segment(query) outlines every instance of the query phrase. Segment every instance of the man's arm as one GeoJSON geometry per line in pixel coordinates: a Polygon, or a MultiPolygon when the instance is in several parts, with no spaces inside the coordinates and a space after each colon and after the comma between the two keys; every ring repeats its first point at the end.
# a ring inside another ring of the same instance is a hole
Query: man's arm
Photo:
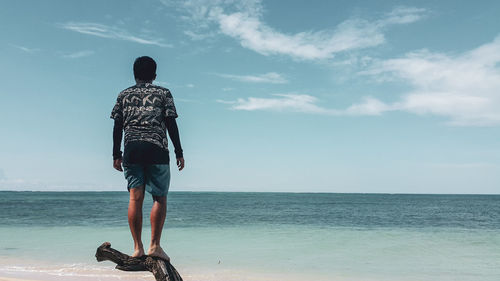
{"type": "Polygon", "coordinates": [[[113,167],[119,171],[123,171],[121,163],[122,161],[122,156],[121,145],[123,133],[123,122],[119,119],[115,119],[113,131],[113,167]]]}
{"type": "Polygon", "coordinates": [[[177,161],[177,164],[179,168],[179,170],[182,170],[184,166],[183,151],[181,146],[179,134],[178,129],[176,122],[175,117],[169,115],[166,119],[166,124],[168,133],[173,144],[177,161]]]}

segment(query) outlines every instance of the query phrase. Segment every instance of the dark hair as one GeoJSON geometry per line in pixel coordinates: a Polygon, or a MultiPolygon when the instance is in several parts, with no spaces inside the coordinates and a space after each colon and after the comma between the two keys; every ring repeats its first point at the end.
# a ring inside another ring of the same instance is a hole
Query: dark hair
{"type": "Polygon", "coordinates": [[[146,56],[141,56],[136,59],[133,66],[134,75],[136,79],[143,81],[151,81],[155,78],[157,65],[155,61],[150,57],[146,56]]]}

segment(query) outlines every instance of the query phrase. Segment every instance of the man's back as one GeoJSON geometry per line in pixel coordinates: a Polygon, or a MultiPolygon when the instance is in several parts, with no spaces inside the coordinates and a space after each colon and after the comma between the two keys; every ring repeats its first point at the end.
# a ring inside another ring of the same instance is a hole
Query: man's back
{"type": "Polygon", "coordinates": [[[111,115],[113,119],[122,118],[125,135],[125,146],[131,142],[136,141],[142,141],[152,143],[168,151],[168,143],[166,135],[166,118],[171,116],[175,118],[178,117],[171,93],[168,89],[149,83],[137,83],[137,84],[122,91],[118,96],[117,101],[111,115]]]}

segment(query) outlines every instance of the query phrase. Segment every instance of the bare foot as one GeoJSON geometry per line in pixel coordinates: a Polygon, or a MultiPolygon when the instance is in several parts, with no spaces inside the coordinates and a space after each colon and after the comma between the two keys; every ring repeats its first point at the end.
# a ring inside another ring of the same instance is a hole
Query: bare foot
{"type": "Polygon", "coordinates": [[[138,249],[136,249],[132,255],[131,256],[131,257],[135,257],[138,258],[144,255],[145,255],[144,249],[142,248],[138,249]]]}
{"type": "Polygon", "coordinates": [[[170,257],[166,254],[160,246],[153,246],[155,247],[150,247],[148,251],[148,255],[150,256],[157,257],[164,259],[168,261],[170,261],[170,257]]]}

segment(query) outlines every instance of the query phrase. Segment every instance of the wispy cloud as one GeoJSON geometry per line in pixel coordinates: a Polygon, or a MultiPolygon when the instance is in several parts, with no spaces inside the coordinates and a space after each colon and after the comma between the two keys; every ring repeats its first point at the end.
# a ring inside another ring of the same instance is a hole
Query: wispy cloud
{"type": "Polygon", "coordinates": [[[291,112],[297,112],[314,114],[337,116],[372,115],[379,115],[386,110],[386,105],[372,98],[366,98],[364,104],[351,106],[346,109],[336,109],[328,108],[318,105],[319,99],[313,96],[305,94],[272,94],[272,98],[251,97],[245,98],[239,98],[233,101],[221,100],[216,100],[217,102],[231,105],[230,109],[235,110],[256,111],[261,110],[268,111],[291,112]]]}
{"type": "MultiPolygon", "coordinates": [[[[449,124],[464,126],[477,126],[500,125],[500,76],[500,35],[493,41],[458,55],[450,55],[430,52],[429,50],[423,50],[411,52],[400,58],[384,60],[377,62],[368,70],[359,73],[363,75],[370,75],[382,81],[387,81],[393,79],[403,80],[408,82],[413,86],[413,90],[402,95],[399,101],[389,104],[381,103],[380,112],[395,110],[411,112],[417,114],[430,114],[444,116],[450,118],[449,124]]],[[[356,106],[364,106],[364,102],[356,106]]]]}
{"type": "Polygon", "coordinates": [[[288,83],[288,80],[281,75],[281,74],[273,72],[257,75],[244,75],[222,74],[214,74],[221,77],[243,82],[258,83],[264,83],[281,84],[288,83]]]}
{"type": "Polygon", "coordinates": [[[208,38],[214,37],[217,34],[213,32],[203,33],[197,33],[193,31],[189,30],[185,30],[187,31],[184,31],[184,34],[188,36],[193,40],[195,41],[202,40],[208,38]]]}
{"type": "Polygon", "coordinates": [[[63,54],[62,57],[64,58],[73,59],[80,58],[92,55],[96,52],[89,50],[84,50],[82,51],[75,52],[73,53],[63,54]]]}
{"type": "Polygon", "coordinates": [[[163,81],[155,80],[154,83],[159,85],[162,86],[168,87],[166,86],[171,86],[171,83],[163,81]]]}
{"type": "Polygon", "coordinates": [[[30,48],[23,46],[12,44],[11,45],[11,46],[20,50],[27,53],[32,54],[33,54],[40,51],[40,49],[36,48],[30,48]]]}
{"type": "Polygon", "coordinates": [[[425,17],[428,12],[426,9],[420,8],[403,6],[399,6],[394,8],[391,12],[388,13],[380,20],[373,22],[381,27],[386,26],[392,24],[407,24],[415,22],[420,20],[425,17]]]}
{"type": "Polygon", "coordinates": [[[448,117],[448,125],[461,126],[495,126],[500,125],[500,58],[500,35],[493,41],[461,54],[450,55],[423,50],[411,52],[399,58],[377,61],[367,70],[358,73],[363,76],[368,75],[379,81],[386,82],[393,80],[408,82],[413,88],[410,92],[402,93],[399,101],[387,103],[373,97],[366,97],[361,101],[343,109],[330,109],[317,105],[318,99],[311,95],[279,94],[272,98],[249,97],[245,99],[241,98],[234,101],[217,101],[230,104],[232,110],[263,110],[290,111],[338,116],[343,115],[379,115],[391,111],[400,111],[423,115],[427,114],[448,117]]]}
{"type": "MultiPolygon", "coordinates": [[[[336,53],[352,50],[377,46],[385,42],[384,30],[391,25],[412,23],[421,19],[427,14],[425,9],[410,7],[397,7],[379,19],[371,21],[357,18],[349,19],[330,29],[315,31],[305,31],[293,34],[289,34],[275,30],[264,21],[263,10],[261,1],[208,1],[190,0],[181,2],[180,6],[188,12],[190,21],[199,23],[198,29],[211,29],[212,25],[216,25],[221,33],[238,40],[242,46],[264,55],[287,55],[296,59],[311,60],[332,58],[336,53]]],[[[200,32],[186,31],[186,34],[200,34],[200,32]]],[[[201,37],[191,37],[197,40],[201,37]]]]}
{"type": "Polygon", "coordinates": [[[153,83],[158,85],[166,87],[183,88],[194,88],[196,87],[195,84],[191,83],[183,84],[179,84],[163,81],[155,80],[153,83]]]}
{"type": "Polygon", "coordinates": [[[105,38],[122,40],[148,45],[154,45],[162,47],[172,47],[172,45],[164,43],[162,39],[153,39],[145,37],[134,35],[126,30],[120,28],[97,23],[79,22],[66,22],[68,23],[58,24],[61,28],[77,32],[84,34],[105,38]]]}
{"type": "Polygon", "coordinates": [[[337,115],[341,114],[341,112],[316,105],[317,98],[313,96],[302,94],[273,94],[274,98],[260,98],[256,97],[240,98],[234,101],[217,100],[217,102],[231,105],[231,109],[236,110],[240,110],[253,111],[257,110],[278,111],[288,111],[308,113],[318,114],[337,115]]]}

